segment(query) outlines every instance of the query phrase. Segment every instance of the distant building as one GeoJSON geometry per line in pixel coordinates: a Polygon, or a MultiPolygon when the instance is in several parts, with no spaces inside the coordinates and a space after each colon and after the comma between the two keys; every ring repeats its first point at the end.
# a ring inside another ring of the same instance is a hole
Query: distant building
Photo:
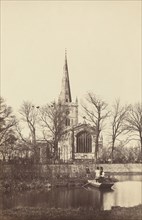
{"type": "MultiPolygon", "coordinates": [[[[62,141],[60,141],[59,146],[59,155],[60,161],[65,162],[70,162],[78,160],[94,160],[95,154],[95,128],[88,124],[84,121],[83,123],[78,123],[78,102],[77,97],[74,103],[72,100],[70,85],[68,66],[67,59],[67,55],[65,52],[65,62],[64,66],[61,90],[58,101],[61,105],[69,107],[68,108],[68,110],[66,118],[65,127],[65,132],[64,130],[62,141]]],[[[45,151],[44,152],[40,154],[45,155],[45,151]]],[[[41,156],[41,158],[41,163],[43,160],[41,156]]]]}

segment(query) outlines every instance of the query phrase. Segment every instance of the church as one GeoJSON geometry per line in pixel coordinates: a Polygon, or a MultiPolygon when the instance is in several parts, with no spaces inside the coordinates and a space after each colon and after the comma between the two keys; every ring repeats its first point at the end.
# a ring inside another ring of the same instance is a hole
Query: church
{"type": "MultiPolygon", "coordinates": [[[[65,127],[65,132],[64,130],[62,141],[59,142],[59,150],[58,148],[59,156],[59,160],[62,162],[69,162],[89,160],[94,160],[95,156],[95,129],[89,123],[88,125],[84,119],[84,122],[79,124],[78,119],[78,102],[77,97],[74,103],[72,100],[70,84],[68,67],[67,56],[66,51],[65,53],[65,61],[63,69],[63,75],[61,87],[61,91],[58,99],[59,103],[64,106],[67,106],[68,110],[68,113],[66,118],[65,127]]],[[[45,152],[42,147],[42,151],[40,148],[41,154],[45,156],[45,152]]],[[[43,162],[43,158],[41,155],[41,163],[43,162]]]]}

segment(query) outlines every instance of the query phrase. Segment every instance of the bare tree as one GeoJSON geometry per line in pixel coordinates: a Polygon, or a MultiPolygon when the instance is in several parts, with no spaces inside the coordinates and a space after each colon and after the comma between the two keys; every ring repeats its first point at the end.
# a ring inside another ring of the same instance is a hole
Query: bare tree
{"type": "Polygon", "coordinates": [[[95,141],[95,159],[97,163],[98,154],[99,150],[99,144],[100,134],[104,127],[104,121],[109,115],[109,111],[108,113],[107,106],[108,106],[104,101],[99,98],[94,94],[89,92],[86,97],[87,105],[83,104],[82,105],[82,106],[84,110],[86,115],[86,119],[94,125],[94,131],[96,136],[95,141]]]}
{"type": "Polygon", "coordinates": [[[0,148],[1,150],[5,148],[7,144],[8,147],[8,143],[10,143],[13,136],[14,138],[14,126],[15,126],[17,122],[15,117],[12,112],[12,108],[9,106],[7,106],[3,98],[1,96],[0,99],[0,148]]]}
{"type": "MultiPolygon", "coordinates": [[[[31,140],[30,142],[32,146],[34,153],[34,159],[36,163],[38,160],[37,143],[36,130],[36,126],[38,122],[38,113],[37,109],[40,107],[38,105],[35,109],[35,106],[30,102],[26,101],[26,102],[24,101],[19,111],[19,112],[22,116],[22,118],[21,118],[24,123],[25,121],[28,127],[30,132],[31,140]]],[[[17,128],[19,134],[21,138],[24,142],[28,142],[27,141],[23,136],[19,128],[17,128]]]]}
{"type": "Polygon", "coordinates": [[[41,108],[40,109],[40,118],[42,122],[43,129],[43,133],[45,140],[51,144],[54,150],[53,156],[54,160],[58,159],[58,144],[61,139],[62,139],[64,130],[65,130],[65,123],[68,112],[68,107],[59,103],[52,102],[52,103],[46,105],[41,108]]]}
{"type": "Polygon", "coordinates": [[[17,147],[17,151],[22,152],[26,151],[25,150],[25,148],[27,153],[26,158],[27,156],[28,155],[31,155],[29,154],[34,152],[34,148],[33,144],[31,140],[31,136],[30,132],[28,136],[25,136],[21,126],[20,127],[20,123],[21,122],[17,123],[16,127],[16,131],[18,139],[17,147]]]}
{"type": "Polygon", "coordinates": [[[140,103],[138,103],[132,106],[132,104],[127,118],[127,128],[130,134],[130,135],[134,137],[134,138],[132,139],[137,140],[140,142],[141,160],[142,160],[142,104],[140,103]]]}
{"type": "Polygon", "coordinates": [[[127,115],[129,108],[129,106],[121,106],[120,104],[120,100],[118,99],[116,99],[112,107],[111,114],[111,162],[113,162],[113,155],[115,147],[115,143],[117,139],[120,135],[124,134],[124,133],[126,130],[125,122],[126,122],[127,115]]]}

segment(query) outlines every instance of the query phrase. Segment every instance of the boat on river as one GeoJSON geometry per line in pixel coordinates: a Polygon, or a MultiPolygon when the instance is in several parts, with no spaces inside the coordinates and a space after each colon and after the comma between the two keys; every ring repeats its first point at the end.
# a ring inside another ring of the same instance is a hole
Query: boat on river
{"type": "Polygon", "coordinates": [[[96,180],[88,180],[88,184],[92,186],[93,187],[101,189],[111,189],[111,188],[114,184],[114,182],[104,181],[100,182],[96,182],[96,180]]]}

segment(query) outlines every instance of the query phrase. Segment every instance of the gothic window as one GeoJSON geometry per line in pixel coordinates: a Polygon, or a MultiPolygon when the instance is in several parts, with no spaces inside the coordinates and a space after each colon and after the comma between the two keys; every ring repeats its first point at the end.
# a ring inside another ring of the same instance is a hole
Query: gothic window
{"type": "Polygon", "coordinates": [[[78,135],[77,133],[77,151],[75,152],[80,153],[91,153],[92,151],[92,140],[91,136],[88,132],[84,131],[82,133],[81,131],[78,135]]]}
{"type": "Polygon", "coordinates": [[[68,118],[66,118],[66,123],[65,121],[66,126],[70,126],[70,119],[68,118]]]}

